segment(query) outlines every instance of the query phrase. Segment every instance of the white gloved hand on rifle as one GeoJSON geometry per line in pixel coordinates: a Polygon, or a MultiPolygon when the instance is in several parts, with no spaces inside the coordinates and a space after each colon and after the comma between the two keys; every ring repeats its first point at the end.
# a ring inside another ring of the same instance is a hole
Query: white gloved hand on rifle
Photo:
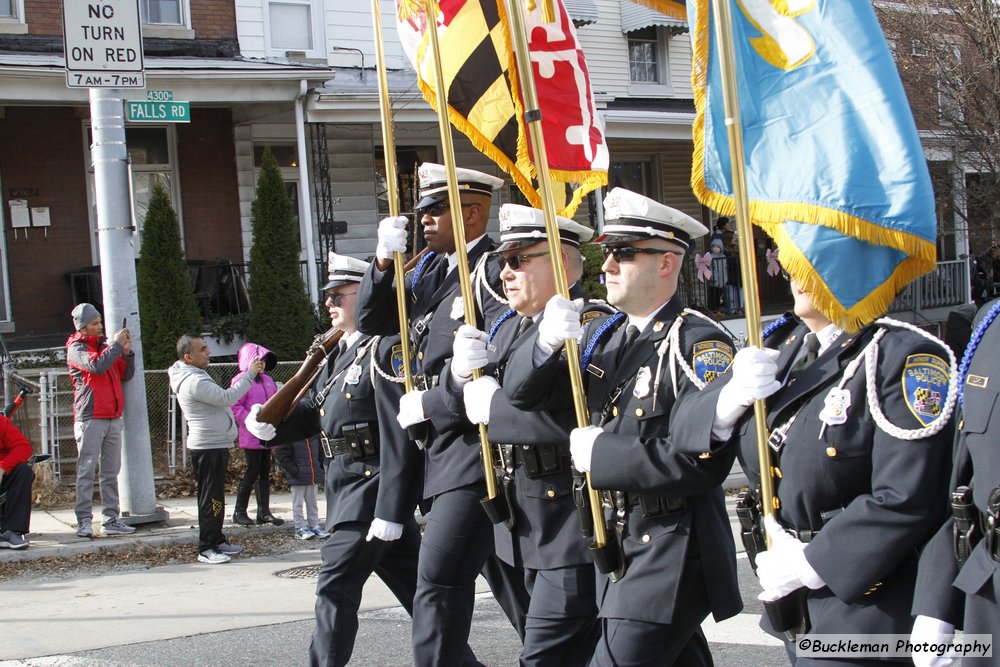
{"type": "Polygon", "coordinates": [[[402,216],[382,218],[378,226],[377,235],[376,258],[380,260],[391,261],[395,252],[405,253],[406,249],[407,234],[406,230],[407,218],[402,216]]]}
{"type": "Polygon", "coordinates": [[[374,538],[387,542],[397,540],[401,537],[403,530],[403,524],[387,521],[377,517],[373,519],[365,541],[370,541],[374,538]]]}
{"type": "Polygon", "coordinates": [[[572,301],[556,294],[547,302],[541,319],[538,325],[538,333],[536,347],[545,357],[549,357],[563,347],[565,341],[579,339],[583,331],[580,315],[583,305],[583,299],[572,301]]]}
{"type": "Polygon", "coordinates": [[[262,408],[262,404],[254,404],[251,408],[249,413],[245,421],[245,426],[250,433],[262,441],[268,441],[273,439],[276,435],[276,429],[274,425],[266,422],[260,422],[257,418],[262,408]]]}
{"type": "Polygon", "coordinates": [[[464,399],[466,414],[471,423],[488,425],[489,421],[492,397],[500,388],[499,383],[492,376],[485,376],[464,385],[464,399]]]}
{"type": "Polygon", "coordinates": [[[736,354],[728,372],[732,377],[719,393],[713,427],[713,438],[722,441],[728,440],[734,427],[745,412],[756,400],[766,398],[778,390],[782,385],[776,380],[777,370],[776,360],[780,354],[778,350],[766,349],[749,346],[742,349],[736,354]]]}
{"type": "Polygon", "coordinates": [[[419,390],[413,390],[400,397],[397,420],[402,429],[406,429],[427,419],[422,404],[422,397],[425,391],[419,390]]]}
{"type": "Polygon", "coordinates": [[[756,560],[758,578],[763,589],[757,598],[763,601],[775,601],[804,586],[813,589],[820,589],[826,584],[808,562],[804,553],[806,545],[784,529],[771,515],[764,518],[765,529],[771,540],[771,546],[768,550],[757,555],[756,560]]]}

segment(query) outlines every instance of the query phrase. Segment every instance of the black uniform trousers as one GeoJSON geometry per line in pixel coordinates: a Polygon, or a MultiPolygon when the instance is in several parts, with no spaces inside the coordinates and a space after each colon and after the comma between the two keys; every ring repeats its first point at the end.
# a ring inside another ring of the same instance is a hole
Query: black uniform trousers
{"type": "Polygon", "coordinates": [[[199,537],[199,553],[214,548],[227,540],[222,530],[225,514],[225,481],[229,458],[228,448],[214,448],[212,449],[191,449],[191,459],[196,478],[198,503],[199,537]]]}
{"type": "Polygon", "coordinates": [[[421,541],[419,527],[411,517],[405,524],[401,538],[387,543],[376,538],[366,542],[369,522],[350,522],[338,524],[321,548],[322,562],[317,585],[317,598],[315,606],[316,625],[309,650],[309,663],[314,667],[347,665],[351,657],[358,628],[358,613],[365,583],[373,571],[385,583],[406,610],[412,616],[417,574],[417,561],[421,541]]]}
{"type": "MultiPolygon", "coordinates": [[[[601,618],[601,635],[590,663],[591,667],[605,667],[612,665],[619,667],[693,667],[710,666],[714,664],[701,624],[710,612],[709,601],[703,578],[711,574],[703,574],[700,558],[696,555],[686,558],[675,608],[679,610],[672,624],[661,624],[631,619],[601,618]]],[[[597,576],[603,580],[605,576],[597,572],[597,576]]]]}
{"type": "Polygon", "coordinates": [[[0,532],[9,530],[22,535],[29,532],[30,515],[32,502],[31,494],[34,477],[34,473],[31,467],[24,462],[15,466],[3,476],[2,484],[0,484],[0,490],[6,494],[6,501],[0,508],[0,532]]]}
{"type": "Polygon", "coordinates": [[[528,604],[521,582],[513,580],[521,575],[518,569],[507,566],[494,556],[493,527],[479,502],[486,495],[485,483],[481,482],[446,491],[434,497],[424,530],[418,562],[417,590],[414,602],[412,638],[413,642],[414,664],[418,667],[435,667],[468,664],[471,657],[466,644],[471,628],[476,580],[481,572],[486,578],[498,602],[523,638],[523,622],[528,604]]]}
{"type": "Polygon", "coordinates": [[[593,564],[541,570],[524,568],[525,586],[530,597],[526,620],[525,639],[520,658],[521,667],[570,667],[587,664],[593,652],[599,629],[596,618],[596,584],[593,564]]]}

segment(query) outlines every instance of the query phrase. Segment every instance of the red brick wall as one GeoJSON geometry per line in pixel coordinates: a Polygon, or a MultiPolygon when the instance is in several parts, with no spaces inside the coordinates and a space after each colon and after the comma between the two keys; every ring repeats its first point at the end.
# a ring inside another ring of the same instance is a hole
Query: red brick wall
{"type": "Polygon", "coordinates": [[[25,0],[24,4],[25,18],[28,24],[29,34],[38,35],[62,35],[62,2],[50,0],[25,0]]]}
{"type": "Polygon", "coordinates": [[[189,259],[205,259],[226,258],[236,262],[242,261],[242,248],[238,189],[231,115],[229,109],[192,109],[192,123],[178,126],[178,153],[186,247],[186,254],[189,259]]]}
{"type": "Polygon", "coordinates": [[[92,264],[88,217],[82,122],[72,108],[7,106],[4,119],[0,123],[0,172],[2,176],[4,215],[13,316],[18,334],[68,332],[72,329],[69,313],[73,306],[67,272],[92,264]],[[26,198],[29,206],[46,206],[50,208],[51,223],[47,238],[43,229],[18,230],[16,242],[9,221],[8,197],[11,188],[38,188],[38,196],[26,198]]]}
{"type": "MultiPolygon", "coordinates": [[[[237,39],[237,32],[235,14],[235,3],[231,0],[196,0],[191,8],[191,23],[198,39],[237,39]]],[[[25,0],[25,15],[29,28],[29,33],[35,35],[62,35],[62,0],[25,0]]]]}

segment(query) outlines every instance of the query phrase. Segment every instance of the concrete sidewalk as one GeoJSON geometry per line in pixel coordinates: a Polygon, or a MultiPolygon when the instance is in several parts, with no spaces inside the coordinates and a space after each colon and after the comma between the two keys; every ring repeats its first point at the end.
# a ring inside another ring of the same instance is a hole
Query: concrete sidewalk
{"type": "MultiPolygon", "coordinates": [[[[197,544],[198,538],[197,497],[158,499],[156,503],[170,515],[166,521],[138,525],[135,533],[130,535],[101,536],[99,528],[103,518],[99,515],[100,505],[95,503],[94,539],[76,537],[76,517],[72,508],[53,510],[33,510],[31,516],[31,531],[27,536],[31,546],[21,550],[0,549],[0,562],[11,562],[50,557],[64,558],[105,549],[114,551],[146,546],[157,546],[167,544],[197,544]]],[[[291,504],[291,493],[271,493],[271,513],[285,520],[284,526],[267,525],[247,527],[231,524],[235,496],[227,496],[224,531],[238,543],[240,535],[248,531],[284,531],[293,532],[291,504]]],[[[319,497],[319,516],[325,517],[325,498],[319,497]]],[[[249,516],[255,516],[252,508],[249,516]]]]}

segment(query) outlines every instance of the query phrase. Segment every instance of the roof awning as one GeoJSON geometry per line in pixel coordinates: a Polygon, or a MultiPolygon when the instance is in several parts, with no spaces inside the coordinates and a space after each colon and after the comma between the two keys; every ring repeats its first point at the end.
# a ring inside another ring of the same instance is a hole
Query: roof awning
{"type": "Polygon", "coordinates": [[[564,5],[574,24],[577,27],[598,22],[599,15],[598,10],[593,0],[564,0],[564,5]]]}
{"type": "Polygon", "coordinates": [[[688,26],[687,22],[681,19],[671,17],[636,3],[631,0],[620,0],[620,19],[622,32],[627,33],[655,26],[686,30],[688,26]]]}

